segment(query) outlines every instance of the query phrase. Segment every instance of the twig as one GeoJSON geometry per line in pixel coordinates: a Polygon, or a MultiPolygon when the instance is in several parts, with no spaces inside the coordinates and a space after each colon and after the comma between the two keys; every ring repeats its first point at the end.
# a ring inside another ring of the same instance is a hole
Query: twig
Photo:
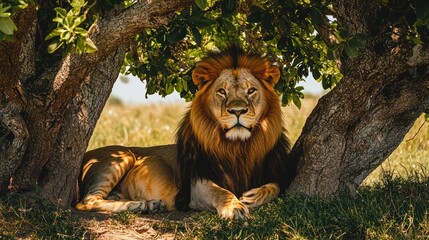
{"type": "Polygon", "coordinates": [[[418,133],[414,133],[416,134],[410,139],[406,140],[406,142],[412,141],[414,138],[415,140],[415,138],[419,133],[423,127],[428,121],[429,120],[425,120],[419,128],[417,132],[418,133]]]}

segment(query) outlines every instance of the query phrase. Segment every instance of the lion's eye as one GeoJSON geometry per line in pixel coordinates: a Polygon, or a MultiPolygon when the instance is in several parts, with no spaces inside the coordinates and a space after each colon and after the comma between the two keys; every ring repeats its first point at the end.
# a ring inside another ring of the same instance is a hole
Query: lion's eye
{"type": "Polygon", "coordinates": [[[217,93],[223,96],[226,96],[226,92],[225,89],[221,88],[222,89],[217,90],[217,93]]]}
{"type": "Polygon", "coordinates": [[[249,95],[257,91],[256,88],[252,88],[254,87],[248,89],[248,93],[249,95]]]}

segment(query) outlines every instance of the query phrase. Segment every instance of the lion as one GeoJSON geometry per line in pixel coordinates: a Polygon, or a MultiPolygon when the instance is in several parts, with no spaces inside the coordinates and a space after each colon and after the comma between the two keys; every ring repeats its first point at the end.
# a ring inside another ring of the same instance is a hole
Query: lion
{"type": "Polygon", "coordinates": [[[297,162],[289,158],[290,144],[285,132],[279,98],[274,88],[280,77],[280,69],[270,58],[250,52],[246,52],[236,45],[232,45],[221,51],[213,51],[197,63],[192,73],[192,80],[198,88],[195,97],[180,123],[176,135],[176,144],[146,148],[117,146],[107,146],[90,151],[85,154],[79,179],[79,187],[82,199],[76,206],[77,210],[115,212],[128,211],[143,212],[155,212],[192,209],[217,211],[218,215],[223,218],[234,219],[251,217],[248,210],[269,202],[284,192],[294,178],[297,162]]]}

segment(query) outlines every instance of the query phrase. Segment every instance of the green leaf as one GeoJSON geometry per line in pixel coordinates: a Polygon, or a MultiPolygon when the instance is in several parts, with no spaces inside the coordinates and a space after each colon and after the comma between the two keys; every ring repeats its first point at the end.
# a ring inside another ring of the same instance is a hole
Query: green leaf
{"type": "Polygon", "coordinates": [[[237,30],[237,29],[234,24],[230,21],[229,20],[225,20],[224,23],[224,25],[229,32],[236,32],[237,30]]]}
{"type": "Polygon", "coordinates": [[[60,34],[60,39],[66,41],[70,39],[72,34],[70,31],[66,31],[60,34]]]}
{"type": "Polygon", "coordinates": [[[85,42],[86,48],[86,52],[90,53],[94,52],[98,50],[96,46],[93,41],[89,38],[86,38],[85,42]]]}
{"type": "Polygon", "coordinates": [[[58,40],[60,39],[55,39],[54,41],[49,44],[48,49],[48,53],[52,53],[59,49],[64,43],[65,42],[58,40]]]}
{"type": "Polygon", "coordinates": [[[331,88],[332,78],[332,76],[330,75],[323,75],[322,78],[322,85],[323,89],[327,89],[331,88]]]}
{"type": "Polygon", "coordinates": [[[167,37],[168,41],[172,43],[178,42],[179,41],[185,38],[186,36],[187,31],[185,26],[184,26],[180,28],[177,28],[170,33],[167,37]]]}
{"type": "Polygon", "coordinates": [[[285,49],[288,45],[288,38],[287,38],[283,36],[278,40],[277,44],[277,48],[280,50],[285,49]]]}
{"type": "Polygon", "coordinates": [[[183,85],[183,90],[187,92],[188,91],[189,91],[187,82],[185,81],[187,80],[181,79],[182,87],[183,85]]]}
{"type": "Polygon", "coordinates": [[[344,47],[344,49],[346,53],[349,58],[353,58],[357,56],[358,56],[359,52],[359,49],[355,46],[351,44],[347,43],[346,43],[344,47]]]}
{"type": "Polygon", "coordinates": [[[183,86],[182,82],[178,82],[174,87],[175,90],[180,93],[181,92],[183,91],[183,86]]]}
{"type": "Polygon", "coordinates": [[[252,6],[250,15],[248,15],[247,20],[250,23],[256,23],[260,22],[262,18],[263,10],[260,8],[256,6],[252,6]]]}
{"type": "Polygon", "coordinates": [[[194,27],[192,27],[190,28],[195,41],[198,46],[201,46],[202,38],[202,37],[198,29],[194,27]]]}
{"type": "Polygon", "coordinates": [[[217,23],[216,20],[210,18],[206,18],[203,16],[192,16],[186,21],[190,24],[188,25],[192,25],[196,27],[203,28],[217,23]]]}
{"type": "Polygon", "coordinates": [[[320,78],[321,76],[321,74],[319,70],[317,69],[312,69],[311,73],[312,73],[314,79],[316,80],[320,78]]]}
{"type": "Polygon", "coordinates": [[[87,35],[87,31],[85,29],[78,27],[77,26],[74,30],[75,34],[76,34],[86,37],[87,35]]]}
{"type": "Polygon", "coordinates": [[[0,41],[4,41],[2,40],[9,41],[13,41],[14,39],[13,35],[9,35],[5,34],[4,33],[0,31],[0,41]]]}
{"type": "Polygon", "coordinates": [[[3,12],[5,13],[0,13],[0,18],[6,18],[11,16],[11,13],[7,12],[3,12]]]}
{"type": "Polygon", "coordinates": [[[311,8],[310,11],[311,20],[316,24],[318,25],[322,23],[323,23],[324,19],[322,18],[324,18],[321,12],[316,8],[311,8]]]}
{"type": "Polygon", "coordinates": [[[174,86],[173,85],[168,83],[165,90],[166,94],[168,95],[174,92],[174,86]]]}
{"type": "Polygon", "coordinates": [[[10,15],[9,11],[8,13],[7,11],[12,7],[8,5],[4,7],[3,8],[3,4],[0,4],[0,14],[6,14],[4,15],[0,15],[0,16],[5,17],[9,17],[10,15]]]}
{"type": "Polygon", "coordinates": [[[208,5],[208,4],[207,0],[195,0],[196,5],[202,10],[206,9],[208,5]]]}
{"type": "Polygon", "coordinates": [[[66,32],[66,30],[61,28],[56,28],[58,29],[55,29],[45,37],[45,40],[48,40],[53,38],[56,37],[60,36],[62,33],[66,32]]]}
{"type": "Polygon", "coordinates": [[[67,14],[67,11],[65,9],[58,7],[54,9],[57,13],[57,14],[63,18],[66,18],[67,14]]]}
{"type": "Polygon", "coordinates": [[[12,35],[14,30],[16,29],[16,26],[10,17],[1,17],[0,20],[0,31],[8,35],[12,35]]]}
{"type": "Polygon", "coordinates": [[[305,89],[304,88],[303,86],[297,86],[295,89],[295,91],[300,92],[305,89]]]}
{"type": "Polygon", "coordinates": [[[292,99],[294,104],[296,105],[298,109],[301,109],[301,100],[298,95],[294,94],[293,95],[292,99]]]}
{"type": "Polygon", "coordinates": [[[288,105],[290,101],[289,102],[288,94],[284,93],[282,95],[282,106],[284,107],[288,105]]]}
{"type": "Polygon", "coordinates": [[[237,7],[237,0],[223,0],[221,6],[222,11],[222,15],[226,16],[230,15],[234,12],[237,7]]]}
{"type": "Polygon", "coordinates": [[[85,19],[84,17],[78,17],[74,19],[73,23],[72,28],[75,28],[81,24],[85,19]]]}
{"type": "Polygon", "coordinates": [[[367,38],[367,36],[360,34],[356,35],[355,35],[350,39],[349,44],[355,47],[359,50],[365,48],[366,46],[365,42],[367,38]]]}
{"type": "Polygon", "coordinates": [[[273,29],[274,16],[267,12],[268,13],[263,14],[261,19],[261,23],[264,30],[270,32],[268,31],[272,31],[273,29]]]}
{"type": "Polygon", "coordinates": [[[85,3],[85,1],[83,0],[73,0],[70,5],[74,8],[77,9],[79,9],[83,7],[85,3]]]}
{"type": "Polygon", "coordinates": [[[76,43],[76,47],[78,52],[81,53],[85,52],[85,45],[86,39],[82,37],[78,37],[76,43]]]}
{"type": "Polygon", "coordinates": [[[18,0],[19,4],[17,7],[21,9],[24,9],[28,7],[28,3],[26,1],[22,0],[18,0]]]}
{"type": "Polygon", "coordinates": [[[52,21],[54,22],[61,23],[62,24],[64,20],[64,19],[59,17],[55,17],[52,21]]]}

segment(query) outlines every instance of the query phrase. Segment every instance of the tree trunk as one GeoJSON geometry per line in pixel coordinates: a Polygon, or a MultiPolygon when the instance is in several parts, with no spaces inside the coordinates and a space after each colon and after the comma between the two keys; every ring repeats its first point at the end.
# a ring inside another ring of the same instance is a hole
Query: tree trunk
{"type": "Polygon", "coordinates": [[[34,46],[34,38],[36,30],[36,10],[34,5],[16,14],[15,19],[16,24],[19,28],[14,37],[14,42],[6,42],[4,41],[0,43],[0,119],[0,141],[1,165],[5,167],[0,170],[0,192],[7,191],[9,187],[9,183],[13,174],[18,168],[25,153],[30,135],[27,127],[27,123],[24,115],[26,106],[28,102],[21,84],[20,80],[27,77],[34,72],[34,46]]]}
{"type": "Polygon", "coordinates": [[[82,84],[78,93],[69,106],[64,116],[63,123],[48,161],[42,170],[39,180],[42,189],[42,193],[46,196],[55,196],[54,200],[61,201],[62,205],[70,206],[71,202],[75,195],[76,180],[79,173],[82,158],[98,119],[111,92],[111,90],[121,68],[125,54],[125,46],[120,47],[104,60],[96,64],[92,71],[82,84]]]}
{"type": "MultiPolygon", "coordinates": [[[[317,105],[307,120],[301,135],[294,146],[291,155],[299,160],[297,176],[289,189],[290,192],[300,192],[308,195],[325,196],[331,196],[343,191],[349,191],[354,192],[366,177],[389,156],[400,143],[417,118],[425,111],[429,109],[429,77],[427,55],[427,50],[419,46],[413,48],[405,44],[394,47],[383,45],[390,40],[390,35],[380,29],[376,29],[379,33],[368,41],[365,49],[361,51],[358,57],[351,59],[342,59],[340,71],[344,74],[343,78],[335,88],[319,100],[317,105]]],[[[379,17],[367,13],[376,13],[380,5],[375,1],[370,4],[363,4],[360,0],[354,1],[339,1],[335,3],[338,15],[339,28],[351,30],[351,34],[363,33],[370,36],[372,26],[384,26],[378,22],[371,22],[379,17]]]]}
{"type": "Polygon", "coordinates": [[[0,170],[0,191],[21,190],[31,190],[36,183],[41,189],[44,196],[63,206],[70,206],[76,192],[76,181],[83,154],[122,65],[128,42],[144,29],[158,27],[171,21],[178,9],[190,5],[192,1],[171,0],[167,1],[140,1],[128,9],[120,11],[114,10],[106,15],[91,28],[90,37],[99,49],[95,54],[71,54],[62,59],[59,53],[47,55],[47,43],[43,40],[49,30],[43,29],[51,24],[51,18],[45,16],[53,13],[51,3],[43,1],[37,7],[33,5],[15,15],[15,22],[18,29],[13,42],[0,42],[0,62],[0,137],[1,165],[6,167],[0,170]]]}
{"type": "Polygon", "coordinates": [[[292,156],[299,159],[298,175],[289,189],[293,192],[302,192],[309,195],[330,196],[345,190],[355,191],[365,178],[395,150],[415,121],[425,110],[429,109],[429,75],[413,78],[408,74],[404,74],[392,79],[386,79],[383,73],[369,78],[344,76],[340,84],[328,94],[321,99],[309,117],[301,135],[294,146],[292,152],[292,156]]]}

